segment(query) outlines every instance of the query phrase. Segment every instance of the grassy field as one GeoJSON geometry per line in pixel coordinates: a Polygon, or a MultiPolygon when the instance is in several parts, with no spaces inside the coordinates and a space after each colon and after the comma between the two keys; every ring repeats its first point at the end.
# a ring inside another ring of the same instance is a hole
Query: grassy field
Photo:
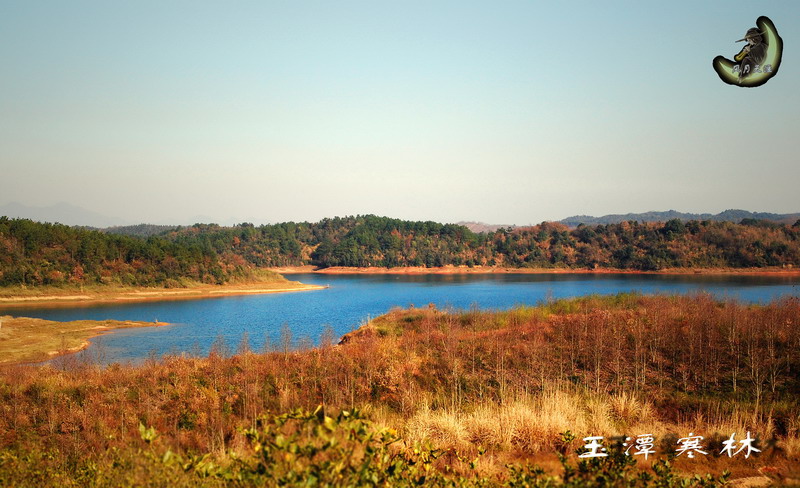
{"type": "Polygon", "coordinates": [[[498,312],[439,310],[433,307],[391,311],[332,345],[328,335],[316,349],[290,350],[288,340],[268,351],[250,352],[244,343],[231,358],[214,351],[207,357],[169,357],[136,366],[101,367],[75,360],[44,368],[9,366],[0,370],[0,477],[9,486],[249,486],[253,485],[404,486],[716,486],[728,475],[739,483],[797,483],[800,475],[800,300],[788,299],[761,306],[716,301],[707,296],[679,297],[621,295],[568,300],[498,312]],[[624,455],[618,441],[651,433],[655,453],[647,459],[624,455]],[[750,432],[760,453],[727,457],[723,446],[733,433],[739,441],[750,432]],[[590,436],[603,436],[609,457],[591,460],[576,457],[590,436]],[[703,453],[692,458],[675,453],[680,439],[692,433],[702,436],[703,453]]]}
{"type": "Polygon", "coordinates": [[[40,362],[61,354],[66,354],[78,351],[88,346],[88,339],[114,329],[166,325],[165,323],[106,320],[102,321],[86,320],[62,322],[23,317],[1,316],[0,321],[0,364],[6,364],[40,362]]]}

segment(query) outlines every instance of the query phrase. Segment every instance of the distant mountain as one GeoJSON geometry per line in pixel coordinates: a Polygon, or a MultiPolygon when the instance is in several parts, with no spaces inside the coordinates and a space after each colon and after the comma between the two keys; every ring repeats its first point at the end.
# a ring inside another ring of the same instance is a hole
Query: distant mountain
{"type": "Polygon", "coordinates": [[[517,226],[513,225],[502,225],[488,224],[481,222],[466,222],[462,221],[455,224],[460,225],[466,227],[473,232],[477,233],[481,233],[485,232],[490,233],[495,231],[501,228],[513,228],[517,226]]]}
{"type": "Polygon", "coordinates": [[[581,224],[591,225],[604,224],[614,224],[628,221],[651,222],[665,222],[672,219],[685,220],[697,220],[728,221],[738,223],[745,219],[766,220],[780,223],[791,224],[800,219],[800,213],[784,214],[779,214],[763,212],[753,212],[737,209],[730,209],[717,214],[704,213],[700,214],[678,212],[674,210],[664,211],[654,211],[642,213],[614,214],[597,217],[582,215],[569,217],[559,222],[570,227],[576,227],[581,224]]]}
{"type": "Polygon", "coordinates": [[[108,234],[112,234],[125,235],[146,238],[152,236],[161,234],[178,229],[179,226],[168,225],[138,224],[137,225],[108,227],[108,228],[98,230],[108,234]]]}
{"type": "Polygon", "coordinates": [[[0,216],[7,216],[11,218],[24,218],[41,222],[60,223],[65,225],[82,226],[102,228],[130,223],[122,219],[101,214],[63,202],[44,207],[27,206],[16,202],[12,202],[0,207],[0,216]]]}

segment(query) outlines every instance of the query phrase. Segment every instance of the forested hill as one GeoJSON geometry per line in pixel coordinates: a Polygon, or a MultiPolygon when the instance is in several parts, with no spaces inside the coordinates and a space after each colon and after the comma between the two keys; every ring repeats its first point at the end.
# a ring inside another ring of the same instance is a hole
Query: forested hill
{"type": "Polygon", "coordinates": [[[502,228],[490,233],[477,234],[462,225],[406,221],[369,215],[321,220],[316,223],[283,223],[256,227],[247,223],[232,227],[200,224],[176,229],[146,238],[112,234],[54,224],[41,224],[29,220],[0,217],[0,285],[78,284],[101,283],[136,285],[182,286],[188,282],[221,283],[248,276],[254,268],[311,264],[322,267],[479,266],[653,270],[668,268],[742,268],[775,266],[800,267],[800,222],[790,225],[750,219],[738,224],[728,222],[671,220],[664,223],[624,223],[570,228],[558,223],[544,223],[532,227],[502,228]]]}
{"type": "Polygon", "coordinates": [[[260,267],[301,265],[360,267],[436,266],[455,265],[477,266],[607,268],[646,270],[681,267],[732,268],[800,265],[800,224],[786,225],[750,219],[738,224],[728,222],[671,220],[664,223],[626,223],[580,227],[571,230],[562,224],[550,223],[477,234],[462,225],[406,221],[369,215],[363,216],[327,219],[314,223],[285,223],[255,227],[247,223],[234,227],[197,225],[164,234],[170,240],[187,245],[200,243],[221,253],[233,252],[252,265],[260,267]]]}
{"type": "Polygon", "coordinates": [[[107,234],[102,232],[57,224],[38,223],[25,219],[10,219],[0,216],[0,286],[21,285],[113,284],[118,285],[182,287],[194,282],[218,284],[249,276],[251,266],[230,250],[219,252],[200,241],[180,242],[162,237],[139,238],[128,236],[107,234]]]}

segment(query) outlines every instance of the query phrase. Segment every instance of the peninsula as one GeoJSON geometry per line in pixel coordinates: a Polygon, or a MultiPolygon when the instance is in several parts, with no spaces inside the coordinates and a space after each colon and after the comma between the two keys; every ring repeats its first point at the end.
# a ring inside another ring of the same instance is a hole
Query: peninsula
{"type": "Polygon", "coordinates": [[[82,320],[67,322],[62,322],[26,317],[7,316],[0,316],[0,365],[41,362],[57,356],[77,352],[89,346],[89,339],[115,329],[155,326],[166,326],[165,322],[148,322],[105,320],[82,320]]]}

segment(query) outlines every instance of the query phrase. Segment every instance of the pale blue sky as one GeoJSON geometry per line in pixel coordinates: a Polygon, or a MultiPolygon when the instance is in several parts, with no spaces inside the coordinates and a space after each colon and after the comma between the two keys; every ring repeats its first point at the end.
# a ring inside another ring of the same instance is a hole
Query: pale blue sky
{"type": "Polygon", "coordinates": [[[778,212],[800,212],[800,102],[798,69],[800,1],[641,2],[386,2],[14,1],[0,0],[0,204],[12,201],[41,206],[64,201],[129,221],[189,223],[200,214],[221,222],[307,220],[361,213],[450,222],[472,220],[523,225],[575,215],[670,210],[715,213],[728,208],[778,212]],[[710,65],[715,55],[733,56],[742,45],[735,43],[761,14],[772,18],[785,43],[781,72],[761,88],[743,89],[722,84],[710,65]]]}

